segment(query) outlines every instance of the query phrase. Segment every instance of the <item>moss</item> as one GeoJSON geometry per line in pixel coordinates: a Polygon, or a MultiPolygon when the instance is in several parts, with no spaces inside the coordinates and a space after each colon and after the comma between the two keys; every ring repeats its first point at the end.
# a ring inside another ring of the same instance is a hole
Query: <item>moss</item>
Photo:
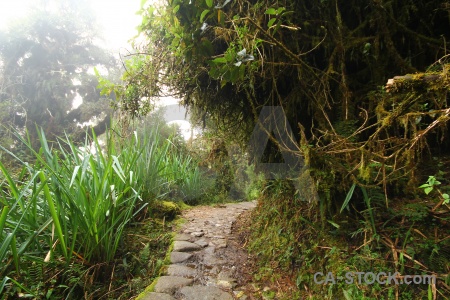
{"type": "Polygon", "coordinates": [[[151,206],[152,212],[153,217],[160,218],[164,218],[167,220],[172,220],[178,215],[181,213],[181,209],[179,205],[177,203],[170,201],[154,201],[151,206]]]}
{"type": "Polygon", "coordinates": [[[145,299],[143,298],[147,296],[147,294],[153,292],[156,284],[159,279],[159,277],[158,277],[141,293],[137,296],[136,300],[140,300],[145,299]]]}

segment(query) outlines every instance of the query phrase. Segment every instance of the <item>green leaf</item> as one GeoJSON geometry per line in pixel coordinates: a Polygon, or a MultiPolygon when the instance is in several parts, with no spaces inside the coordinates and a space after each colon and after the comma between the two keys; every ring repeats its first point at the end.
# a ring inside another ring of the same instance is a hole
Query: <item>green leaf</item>
{"type": "Polygon", "coordinates": [[[241,65],[239,68],[239,78],[240,80],[244,80],[245,77],[245,73],[246,69],[245,65],[241,65]]]}
{"type": "Polygon", "coordinates": [[[225,58],[227,62],[233,62],[235,59],[236,53],[235,55],[234,49],[230,49],[232,50],[226,52],[224,55],[225,58]]]}
{"type": "Polygon", "coordinates": [[[341,214],[343,210],[347,207],[349,202],[351,199],[356,186],[355,182],[350,189],[348,193],[340,210],[340,212],[341,214]]]}
{"type": "Polygon", "coordinates": [[[173,13],[175,14],[179,11],[180,7],[180,5],[176,5],[173,9],[173,13]]]}
{"type": "Polygon", "coordinates": [[[209,8],[211,8],[213,5],[213,0],[205,0],[206,3],[209,8]]]}
{"type": "Polygon", "coordinates": [[[285,7],[281,7],[277,9],[276,13],[277,15],[280,14],[286,10],[286,8],[285,7]]]}
{"type": "Polygon", "coordinates": [[[277,19],[275,18],[271,18],[268,23],[267,26],[270,28],[274,23],[277,19]]]}
{"type": "Polygon", "coordinates": [[[343,288],[343,293],[346,300],[353,300],[353,298],[350,293],[350,292],[344,289],[343,288]]]}
{"type": "Polygon", "coordinates": [[[433,187],[428,187],[424,189],[424,192],[428,195],[433,189],[433,187]]]}
{"type": "Polygon", "coordinates": [[[341,226],[336,223],[332,221],[328,220],[327,219],[328,223],[329,223],[333,226],[338,229],[341,228],[339,227],[341,226]]]}
{"type": "Polygon", "coordinates": [[[277,14],[277,10],[274,8],[270,8],[266,10],[265,13],[265,14],[270,15],[275,15],[277,14]]]}
{"type": "Polygon", "coordinates": [[[205,17],[210,11],[211,10],[207,9],[203,11],[200,17],[200,22],[202,23],[205,17]]]}
{"type": "Polygon", "coordinates": [[[225,26],[225,15],[223,11],[221,10],[219,10],[218,13],[218,21],[222,27],[225,26]]]}
{"type": "Polygon", "coordinates": [[[239,67],[234,67],[234,65],[231,71],[230,80],[230,81],[234,83],[239,79],[239,67]]]}
{"type": "Polygon", "coordinates": [[[227,59],[224,57],[220,57],[216,58],[213,60],[211,61],[214,63],[227,63],[227,59]]]}

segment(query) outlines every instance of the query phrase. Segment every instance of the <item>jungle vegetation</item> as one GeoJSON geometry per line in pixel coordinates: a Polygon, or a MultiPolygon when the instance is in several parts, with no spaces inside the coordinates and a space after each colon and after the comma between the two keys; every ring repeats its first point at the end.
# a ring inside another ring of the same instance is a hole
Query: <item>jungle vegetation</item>
{"type": "MultiPolygon", "coordinates": [[[[450,4],[445,1],[363,1],[311,0],[304,1],[226,0],[170,0],[149,6],[142,0],[140,49],[125,74],[123,86],[105,86],[104,92],[116,91],[119,107],[134,117],[146,113],[141,100],[161,96],[170,87],[171,93],[179,96],[200,124],[210,128],[226,145],[237,144],[251,156],[252,148],[246,148],[255,126],[260,126],[258,117],[265,106],[282,107],[292,131],[291,140],[296,141],[295,150],[275,137],[288,127],[266,130],[271,140],[263,162],[282,163],[284,151],[302,158],[307,168],[287,179],[267,179],[263,181],[250,242],[261,263],[261,276],[276,285],[282,273],[296,282],[289,290],[286,299],[309,297],[357,299],[368,298],[410,299],[416,293],[429,299],[450,296],[449,271],[450,259],[448,173],[449,119],[450,4]],[[312,270],[341,272],[345,269],[355,271],[384,268],[404,273],[436,274],[439,279],[436,285],[409,287],[313,285],[312,270]],[[276,267],[268,270],[271,261],[276,267]],[[381,256],[388,260],[380,264],[381,256]]],[[[260,162],[250,157],[250,162],[258,166],[260,162]]]]}
{"type": "Polygon", "coordinates": [[[165,220],[154,218],[160,199],[169,198],[195,204],[206,200],[258,199],[258,206],[251,219],[246,244],[257,260],[254,290],[255,297],[270,299],[446,299],[450,298],[450,190],[449,173],[450,5],[447,1],[377,0],[349,1],[327,0],[220,0],[168,0],[150,4],[141,0],[141,23],[134,51],[125,57],[120,81],[86,72],[98,65],[113,69],[117,64],[91,41],[88,14],[80,15],[69,9],[86,4],[62,1],[62,14],[43,18],[40,10],[16,35],[0,34],[0,99],[2,124],[10,124],[1,131],[0,255],[2,280],[0,290],[10,297],[29,295],[43,298],[74,297],[97,298],[101,295],[129,297],[159,273],[169,241],[165,220]],[[178,96],[204,131],[203,137],[185,143],[160,122],[144,118],[152,111],[159,96],[178,96]],[[413,285],[314,284],[314,272],[344,274],[349,271],[436,275],[436,284],[413,285]],[[109,127],[76,134],[73,118],[82,121],[108,109],[100,104],[107,98],[115,113],[109,127]],[[286,152],[302,161],[305,167],[286,177],[260,173],[263,163],[284,163],[286,152]],[[286,120],[267,130],[259,115],[267,107],[281,107],[286,120]],[[257,127],[264,131],[270,140],[261,158],[248,143],[257,127]],[[139,254],[122,248],[136,229],[153,237],[143,248],[139,243],[129,246],[139,254]],[[75,92],[85,100],[79,109],[69,109],[75,92]],[[102,146],[96,134],[106,132],[106,146],[102,146]],[[285,133],[295,146],[278,138],[285,133]]]}

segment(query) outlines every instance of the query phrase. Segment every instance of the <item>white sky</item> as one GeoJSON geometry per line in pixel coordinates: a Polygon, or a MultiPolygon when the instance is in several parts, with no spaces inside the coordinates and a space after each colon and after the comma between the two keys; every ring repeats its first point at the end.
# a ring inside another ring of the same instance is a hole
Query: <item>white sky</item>
{"type": "MultiPolygon", "coordinates": [[[[140,0],[92,0],[91,4],[97,15],[98,20],[103,27],[103,33],[105,38],[105,42],[110,46],[115,53],[122,47],[127,47],[127,41],[138,32],[134,29],[140,24],[140,16],[136,15],[136,11],[140,9],[140,0]]],[[[9,21],[19,18],[25,17],[33,0],[0,0],[0,30],[5,29],[9,21]]]]}

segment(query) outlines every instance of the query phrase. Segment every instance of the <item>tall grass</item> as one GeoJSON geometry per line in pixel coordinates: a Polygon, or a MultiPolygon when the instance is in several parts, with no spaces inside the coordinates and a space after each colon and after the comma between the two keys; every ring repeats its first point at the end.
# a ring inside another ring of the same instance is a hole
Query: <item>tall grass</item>
{"type": "Polygon", "coordinates": [[[138,176],[142,183],[142,194],[144,198],[167,198],[174,201],[183,201],[189,204],[197,202],[200,197],[204,195],[207,187],[204,180],[205,178],[198,165],[184,150],[182,145],[172,142],[172,135],[165,139],[159,134],[158,127],[150,128],[142,128],[142,133],[135,136],[140,136],[139,146],[142,150],[142,155],[139,157],[137,167],[138,176]]]}
{"type": "Polygon", "coordinates": [[[25,283],[19,283],[18,278],[9,275],[14,269],[16,275],[20,273],[22,265],[33,262],[40,264],[56,259],[68,264],[76,261],[88,266],[113,261],[122,241],[122,234],[125,227],[152,199],[165,197],[174,189],[179,189],[184,198],[189,199],[196,197],[201,189],[201,173],[193,160],[185,154],[181,154],[178,148],[168,139],[162,139],[155,128],[145,132],[140,139],[136,133],[124,143],[116,143],[112,134],[108,134],[103,148],[93,132],[92,139],[86,138],[84,147],[76,147],[67,136],[53,143],[48,142],[43,131],[38,129],[40,150],[33,149],[29,138],[17,137],[33,155],[35,161],[31,164],[24,161],[2,146],[3,151],[13,156],[22,167],[18,174],[12,174],[0,161],[0,276],[4,278],[0,283],[0,294],[9,281],[29,293],[25,283]]]}
{"type": "MultiPolygon", "coordinates": [[[[118,152],[112,139],[108,138],[105,151],[103,151],[96,136],[93,137],[93,151],[85,151],[75,146],[68,137],[60,140],[55,144],[55,149],[51,149],[42,129],[38,134],[41,146],[39,151],[35,151],[28,139],[24,139],[17,135],[33,154],[36,160],[33,166],[15,157],[23,166],[22,170],[16,178],[0,163],[2,176],[0,200],[0,225],[1,233],[0,260],[2,264],[0,276],[7,273],[12,263],[18,273],[22,259],[35,260],[39,262],[48,261],[55,255],[69,263],[74,256],[86,264],[112,261],[121,242],[123,229],[136,213],[146,205],[139,196],[139,185],[134,174],[134,169],[141,152],[139,148],[132,145],[118,152]]],[[[87,138],[84,149],[90,148],[87,138]]],[[[6,148],[2,149],[12,155],[6,148]]]]}

